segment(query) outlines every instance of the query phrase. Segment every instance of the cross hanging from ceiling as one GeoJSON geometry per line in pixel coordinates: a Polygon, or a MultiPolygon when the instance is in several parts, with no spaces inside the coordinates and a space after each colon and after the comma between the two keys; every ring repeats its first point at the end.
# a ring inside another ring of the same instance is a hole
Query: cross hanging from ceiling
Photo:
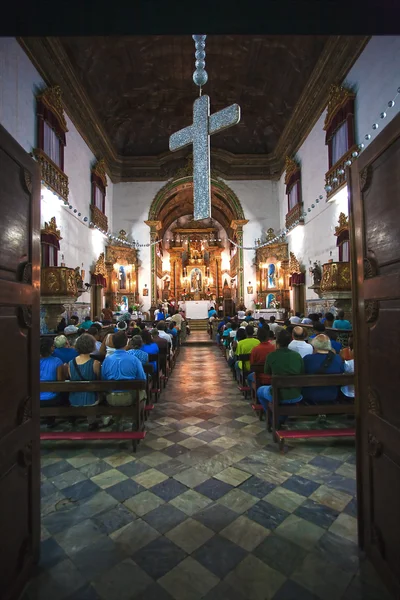
{"type": "Polygon", "coordinates": [[[211,193],[210,170],[210,136],[238,123],[240,119],[240,105],[234,104],[210,116],[210,99],[208,95],[201,95],[201,87],[207,81],[208,77],[204,69],[205,64],[204,59],[205,36],[193,36],[196,43],[196,70],[193,76],[193,80],[200,88],[200,97],[196,99],[193,105],[193,124],[171,135],[169,139],[169,148],[172,152],[193,144],[193,184],[194,220],[206,219],[211,217],[211,193]]]}

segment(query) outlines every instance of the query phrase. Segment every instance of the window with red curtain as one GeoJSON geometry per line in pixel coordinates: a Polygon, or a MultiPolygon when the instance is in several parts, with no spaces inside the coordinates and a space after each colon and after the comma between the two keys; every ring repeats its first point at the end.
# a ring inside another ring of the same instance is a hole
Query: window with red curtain
{"type": "Polygon", "coordinates": [[[64,148],[66,144],[66,138],[64,129],[60,124],[59,120],[55,113],[42,100],[38,99],[37,104],[38,148],[43,151],[50,160],[62,171],[64,170],[64,148]]]}
{"type": "Polygon", "coordinates": [[[351,148],[355,144],[354,125],[354,97],[352,94],[345,102],[341,104],[335,112],[330,117],[329,123],[326,127],[326,137],[325,142],[328,146],[329,162],[329,169],[333,167],[351,148]]]}
{"type": "Polygon", "coordinates": [[[41,234],[41,267],[58,267],[58,261],[59,241],[56,236],[49,234],[41,234]]]}

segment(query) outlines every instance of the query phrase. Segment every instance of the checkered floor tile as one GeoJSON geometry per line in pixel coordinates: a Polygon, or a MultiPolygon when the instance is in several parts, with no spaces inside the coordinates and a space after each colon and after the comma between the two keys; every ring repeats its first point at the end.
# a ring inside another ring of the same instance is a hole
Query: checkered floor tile
{"type": "MultiPolygon", "coordinates": [[[[303,440],[292,444],[282,456],[261,421],[252,413],[249,401],[243,399],[219,350],[194,331],[187,346],[182,347],[175,369],[147,425],[148,436],[133,455],[127,443],[94,443],[47,442],[42,444],[42,529],[41,558],[37,573],[25,593],[24,600],[195,600],[203,598],[207,600],[384,600],[388,597],[371,566],[361,560],[357,545],[354,444],[347,441],[303,440]]],[[[84,428],[88,425],[81,419],[73,427],[84,428]]],[[[71,427],[70,423],[61,423],[59,427],[71,427]]]]}

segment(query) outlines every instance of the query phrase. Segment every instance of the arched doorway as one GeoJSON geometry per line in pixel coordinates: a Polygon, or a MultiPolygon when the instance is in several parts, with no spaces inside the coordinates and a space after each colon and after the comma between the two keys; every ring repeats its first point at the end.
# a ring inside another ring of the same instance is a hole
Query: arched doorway
{"type": "MultiPolygon", "coordinates": [[[[150,238],[151,242],[164,238],[166,233],[180,219],[189,215],[193,215],[193,176],[183,176],[169,182],[157,193],[150,207],[148,219],[146,223],[150,228],[150,238]]],[[[226,233],[226,237],[236,241],[241,245],[243,240],[243,227],[247,222],[239,199],[230,187],[217,177],[211,177],[211,187],[212,221],[218,223],[226,233]]],[[[228,263],[225,255],[225,270],[217,270],[217,295],[222,296],[222,276],[235,281],[237,304],[243,304],[244,290],[243,250],[229,243],[227,250],[229,256],[228,263]]],[[[156,246],[151,245],[151,303],[154,308],[159,299],[158,283],[165,272],[160,265],[162,261],[156,246]]],[[[177,276],[171,271],[170,276],[175,277],[177,276]]],[[[200,228],[202,222],[196,222],[200,228]]],[[[205,230],[207,224],[203,223],[205,230]]],[[[209,238],[212,233],[208,232],[209,238]]]]}

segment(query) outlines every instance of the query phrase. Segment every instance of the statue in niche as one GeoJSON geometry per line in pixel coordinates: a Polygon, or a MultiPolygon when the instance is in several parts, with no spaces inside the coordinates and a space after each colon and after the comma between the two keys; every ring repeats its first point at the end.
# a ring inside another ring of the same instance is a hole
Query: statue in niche
{"type": "Polygon", "coordinates": [[[122,312],[126,312],[128,309],[128,299],[126,295],[122,296],[121,306],[121,310],[122,312]]]}
{"type": "Polygon", "coordinates": [[[276,306],[275,295],[271,293],[267,295],[266,306],[268,308],[275,308],[276,306]]]}
{"type": "Polygon", "coordinates": [[[82,290],[84,285],[83,280],[81,274],[80,268],[78,267],[77,266],[74,270],[74,274],[76,282],[77,288],[78,290],[82,290]]]}
{"type": "Polygon", "coordinates": [[[276,288],[276,268],[274,263],[270,263],[268,266],[268,288],[276,288]]]}
{"type": "Polygon", "coordinates": [[[201,273],[202,272],[198,269],[196,268],[192,270],[191,275],[190,282],[191,280],[191,292],[200,292],[202,288],[201,273]]]}
{"type": "Polygon", "coordinates": [[[315,260],[313,268],[310,267],[310,274],[312,275],[313,279],[313,287],[320,287],[321,282],[322,278],[322,272],[320,264],[316,261],[315,260]]]}
{"type": "Polygon", "coordinates": [[[126,289],[126,275],[125,268],[121,265],[119,268],[119,274],[118,272],[119,282],[119,289],[123,290],[126,289]]]}

